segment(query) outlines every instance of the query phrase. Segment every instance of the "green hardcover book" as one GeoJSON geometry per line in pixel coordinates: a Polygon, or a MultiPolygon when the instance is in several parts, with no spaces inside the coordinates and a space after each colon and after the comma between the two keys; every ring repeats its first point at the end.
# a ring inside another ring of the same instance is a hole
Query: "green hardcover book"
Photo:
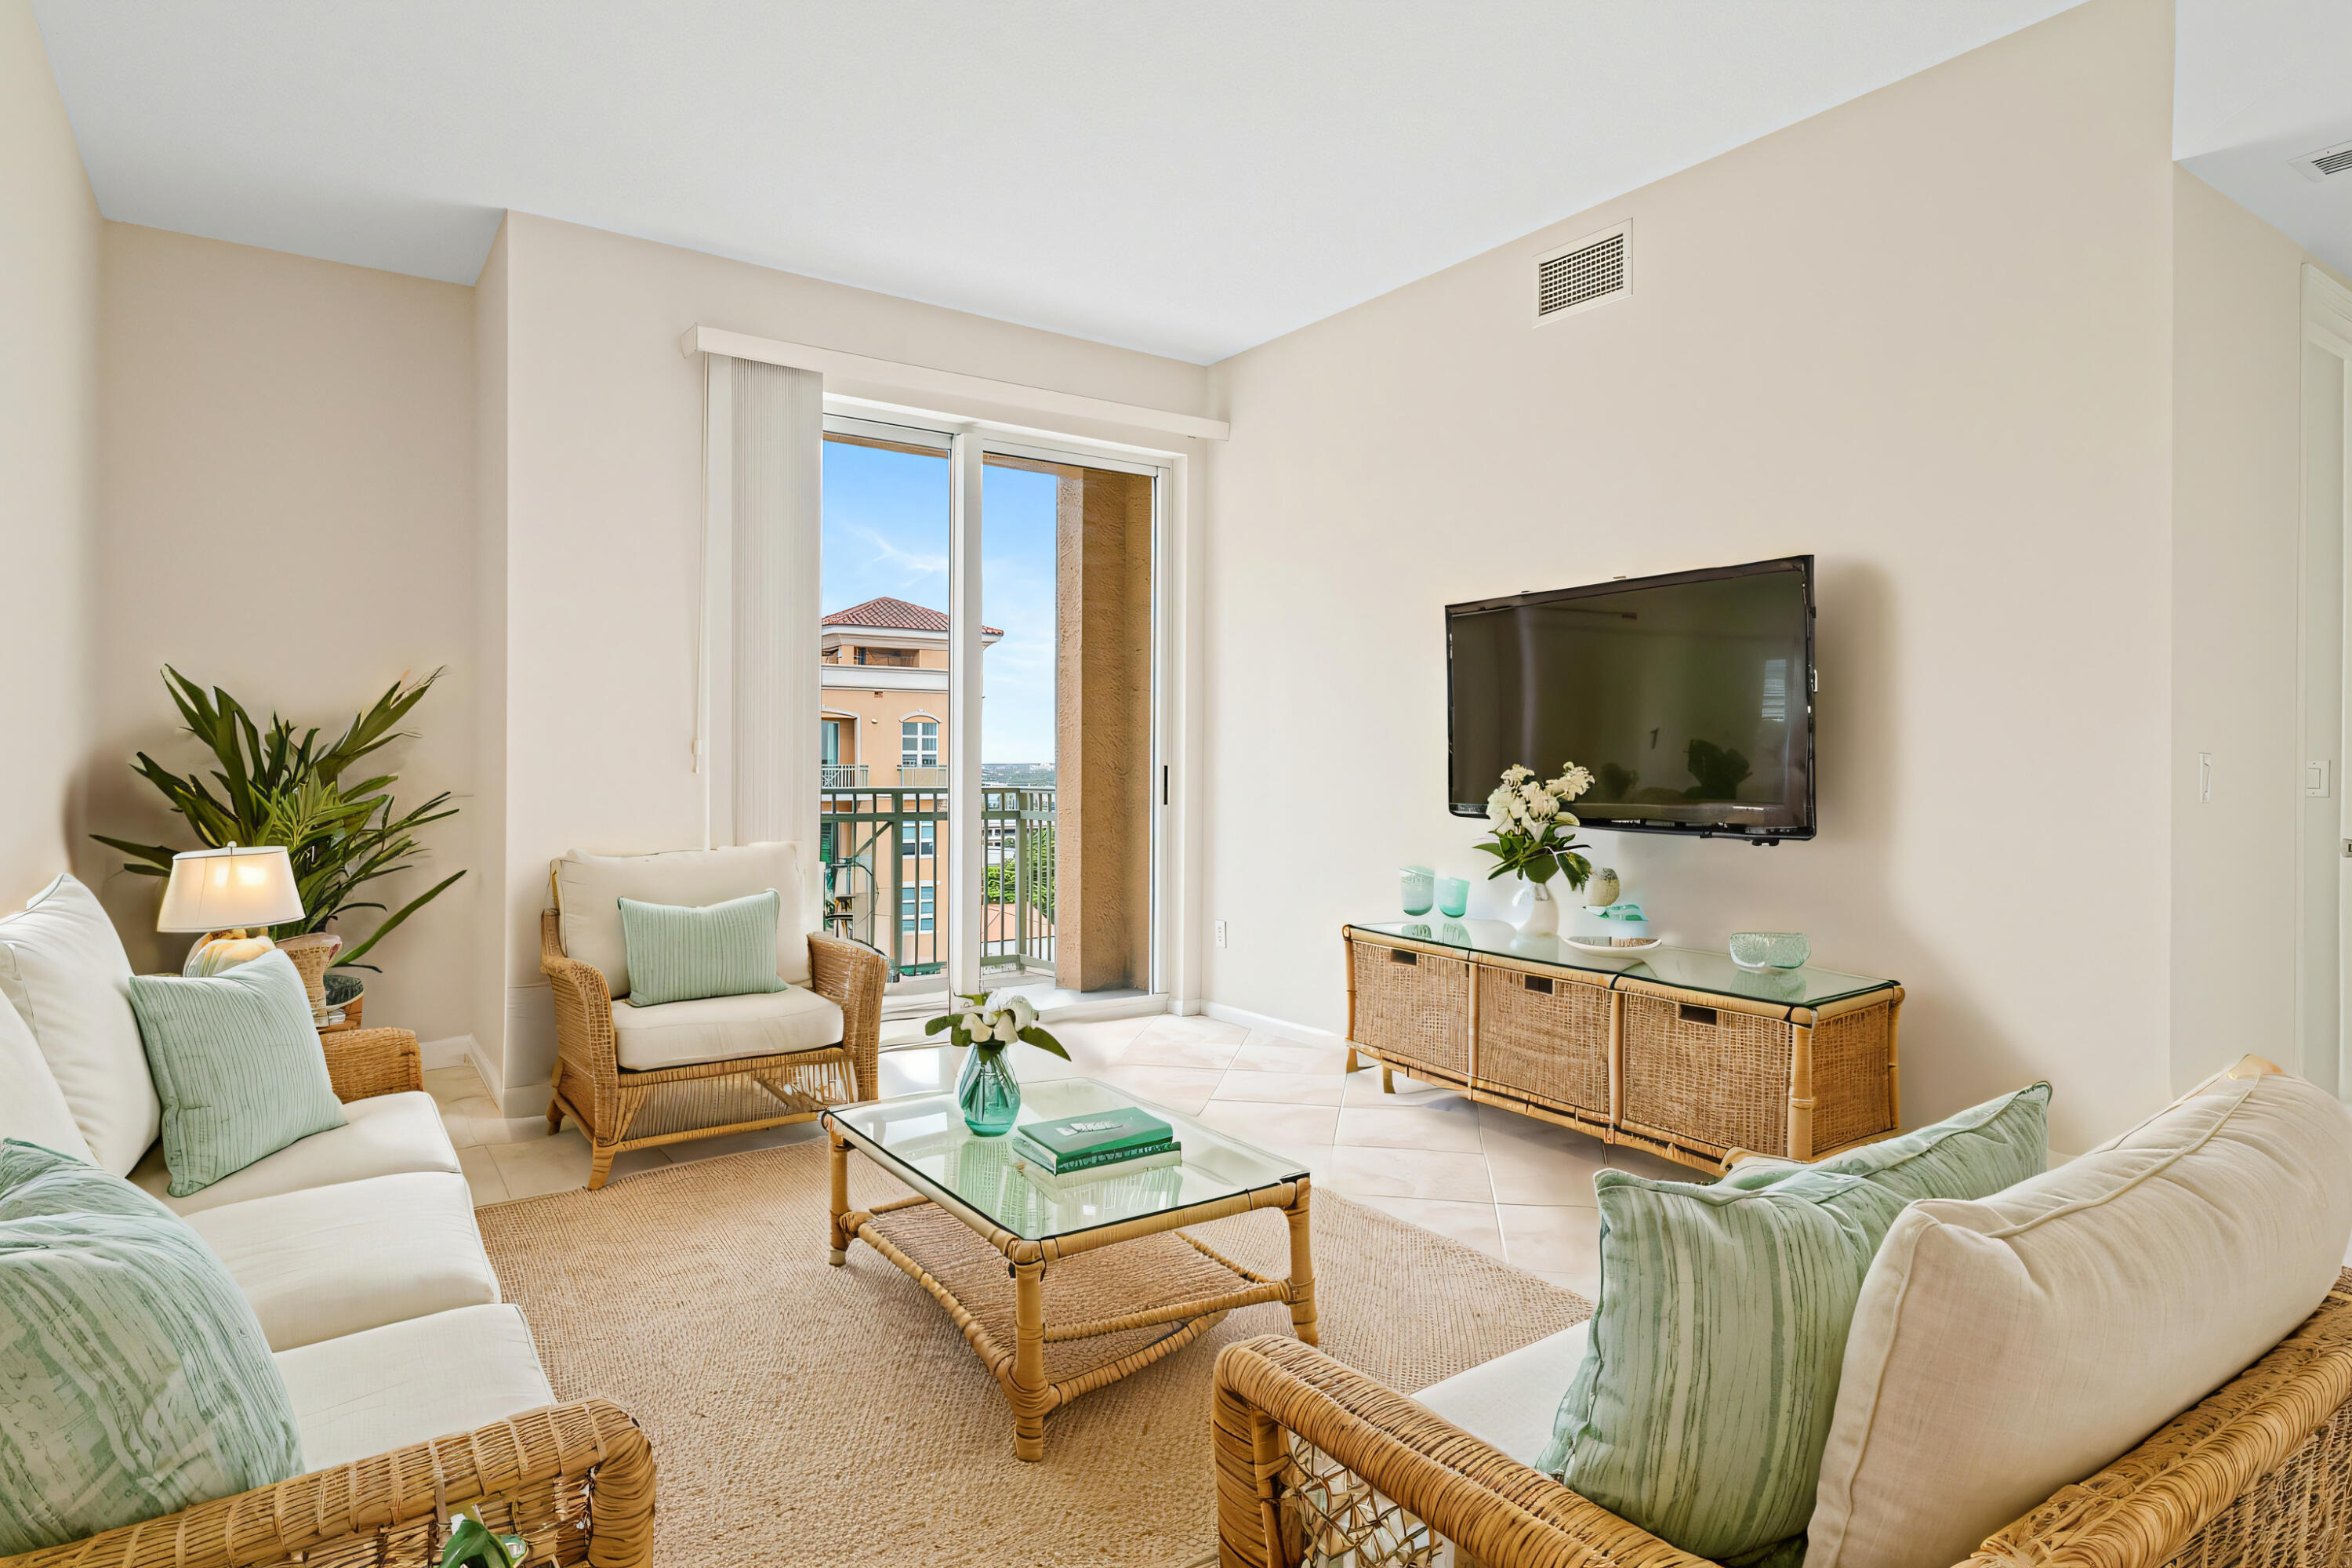
{"type": "Polygon", "coordinates": [[[1136,1107],[1121,1108],[1023,1124],[1019,1130],[1030,1141],[1059,1161],[1171,1141],[1173,1131],[1168,1122],[1136,1107]]]}
{"type": "Polygon", "coordinates": [[[1181,1145],[1171,1136],[1151,1142],[1078,1154],[1058,1155],[1025,1136],[1029,1128],[1024,1127],[1016,1130],[1009,1142],[1014,1156],[1049,1173],[1064,1175],[1085,1169],[1121,1163],[1139,1158],[1181,1152],[1181,1145]]]}

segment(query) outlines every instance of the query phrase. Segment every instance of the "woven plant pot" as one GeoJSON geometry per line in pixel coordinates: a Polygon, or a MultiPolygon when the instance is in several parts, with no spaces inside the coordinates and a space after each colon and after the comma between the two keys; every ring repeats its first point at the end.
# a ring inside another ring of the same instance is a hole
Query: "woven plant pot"
{"type": "Polygon", "coordinates": [[[290,959],[304,981],[314,1021],[323,1021],[329,1010],[323,984],[325,973],[342,945],[342,938],[331,933],[312,932],[280,940],[276,946],[290,959]]]}

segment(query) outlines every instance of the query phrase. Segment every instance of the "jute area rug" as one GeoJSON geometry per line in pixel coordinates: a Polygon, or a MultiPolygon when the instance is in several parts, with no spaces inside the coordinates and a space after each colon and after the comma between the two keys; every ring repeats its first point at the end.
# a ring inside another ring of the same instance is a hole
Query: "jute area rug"
{"type": "MultiPolygon", "coordinates": [[[[656,1563],[662,1568],[787,1564],[1187,1564],[1214,1553],[1214,1480],[1209,1427],[1213,1363],[1223,1343],[1289,1329],[1287,1310],[1276,1303],[1239,1310],[1193,1344],[1048,1416],[1043,1463],[1014,1459],[1011,1417],[998,1386],[934,1300],[871,1247],[854,1243],[845,1268],[827,1265],[825,1148],[815,1141],[653,1171],[607,1186],[485,1207],[479,1226],[507,1299],[524,1311],[558,1398],[610,1397],[650,1434],[659,1471],[656,1563]]],[[[1311,1205],[1322,1349],[1408,1393],[1567,1327],[1591,1312],[1584,1300],[1458,1243],[1321,1191],[1311,1205]]],[[[1261,1273],[1286,1272],[1284,1223],[1264,1210],[1199,1227],[1204,1241],[1261,1273]]],[[[905,1191],[854,1155],[852,1199],[866,1205],[905,1191]]]]}

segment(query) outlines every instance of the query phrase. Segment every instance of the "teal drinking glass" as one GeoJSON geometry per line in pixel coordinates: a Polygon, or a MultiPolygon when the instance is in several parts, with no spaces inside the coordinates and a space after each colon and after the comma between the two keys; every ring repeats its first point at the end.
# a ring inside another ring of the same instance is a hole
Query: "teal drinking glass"
{"type": "Polygon", "coordinates": [[[1449,878],[1438,879],[1436,885],[1438,906],[1445,916],[1458,920],[1465,913],[1469,892],[1469,883],[1465,879],[1449,878]]]}
{"type": "Polygon", "coordinates": [[[1435,875],[1430,868],[1409,866],[1401,868],[1401,889],[1403,911],[1410,916],[1418,916],[1427,913],[1433,904],[1435,875]]]}

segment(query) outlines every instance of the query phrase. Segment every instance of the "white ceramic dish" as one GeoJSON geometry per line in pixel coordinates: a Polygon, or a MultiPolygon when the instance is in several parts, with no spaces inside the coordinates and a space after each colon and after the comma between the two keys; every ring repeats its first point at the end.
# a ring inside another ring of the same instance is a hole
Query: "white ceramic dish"
{"type": "Polygon", "coordinates": [[[1560,941],[1586,953],[1618,958],[1639,957],[1664,945],[1662,940],[1654,938],[1645,939],[1637,945],[1614,945],[1605,942],[1590,942],[1562,935],[1560,941]]]}

